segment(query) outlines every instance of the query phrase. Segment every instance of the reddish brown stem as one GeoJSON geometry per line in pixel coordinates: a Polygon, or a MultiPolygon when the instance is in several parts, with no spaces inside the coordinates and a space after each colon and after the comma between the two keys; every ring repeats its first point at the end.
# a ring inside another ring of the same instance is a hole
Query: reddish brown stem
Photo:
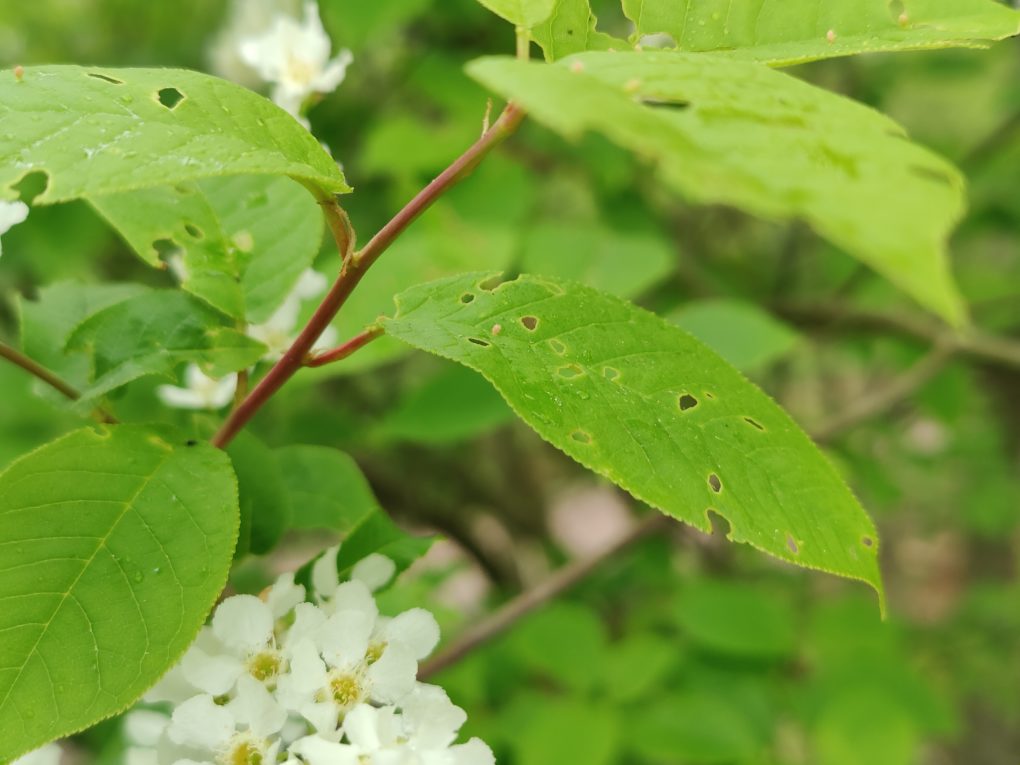
{"type": "Polygon", "coordinates": [[[319,367],[346,358],[384,333],[382,327],[372,327],[339,346],[331,350],[309,355],[303,365],[310,367],[319,367]]]}
{"type": "Polygon", "coordinates": [[[353,238],[350,226],[339,204],[322,203],[325,214],[344,260],[339,275],[328,293],[296,340],[238,407],[233,410],[211,442],[218,447],[225,447],[256,413],[303,364],[315,342],[331,322],[370,267],[408,226],[450,188],[467,176],[488,153],[515,131],[525,114],[511,103],[491,128],[474,144],[416,196],[381,229],[361,251],[350,254],[353,238]]]}

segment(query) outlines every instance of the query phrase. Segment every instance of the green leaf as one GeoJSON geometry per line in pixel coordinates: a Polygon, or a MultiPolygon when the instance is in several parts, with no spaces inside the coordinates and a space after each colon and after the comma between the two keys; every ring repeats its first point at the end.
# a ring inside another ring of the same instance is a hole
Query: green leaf
{"type": "Polygon", "coordinates": [[[592,50],[626,50],[631,47],[628,41],[616,38],[596,30],[597,20],[590,7],[589,0],[556,0],[553,12],[546,22],[533,30],[533,38],[543,49],[548,60],[555,60],[571,54],[592,50]]]}
{"type": "Polygon", "coordinates": [[[666,317],[710,347],[731,364],[743,371],[758,370],[789,354],[799,342],[799,335],[791,328],[752,303],[739,300],[716,299],[691,302],[666,317]]]}
{"type": "Polygon", "coordinates": [[[684,692],[656,700],[632,713],[628,739],[629,748],[644,760],[657,763],[682,761],[721,765],[731,763],[755,762],[754,756],[762,747],[746,714],[722,694],[707,692],[684,692]]]}
{"type": "Polygon", "coordinates": [[[350,575],[354,565],[371,554],[378,553],[387,556],[395,562],[398,572],[402,572],[426,553],[434,541],[434,537],[417,537],[409,534],[398,527],[381,508],[365,518],[345,537],[337,557],[337,566],[341,581],[350,575]]]}
{"type": "Polygon", "coordinates": [[[881,593],[874,526],[831,464],[781,408],[707,348],[676,327],[620,299],[583,286],[527,276],[491,288],[492,274],[468,274],[415,287],[397,296],[397,318],[383,320],[387,333],[416,347],[455,360],[483,374],[537,433],[578,461],[666,513],[707,532],[711,527],[707,510],[714,510],[730,522],[730,536],[790,562],[866,581],[881,593]]]}
{"type": "Polygon", "coordinates": [[[707,650],[748,659],[769,660],[780,659],[790,656],[796,648],[796,627],[792,610],[788,604],[778,599],[774,593],[739,584],[722,581],[700,580],[685,586],[677,600],[675,608],[679,625],[697,645],[707,650]]]}
{"type": "Polygon", "coordinates": [[[484,433],[508,422],[514,416],[497,392],[479,376],[461,366],[450,364],[439,373],[402,397],[380,422],[376,432],[384,439],[434,445],[457,443],[484,433]]]}
{"type": "Polygon", "coordinates": [[[609,652],[605,625],[592,610],[578,603],[553,603],[517,625],[506,641],[509,655],[530,671],[537,673],[579,693],[590,692],[601,680],[598,672],[592,669],[604,667],[609,652]]]}
{"type": "Polygon", "coordinates": [[[267,176],[236,176],[203,179],[90,199],[91,203],[119,232],[141,258],[154,267],[166,268],[155,245],[174,248],[181,257],[185,276],[182,287],[232,317],[257,323],[265,320],[278,307],[302,272],[309,267],[320,249],[324,219],[317,204],[291,179],[267,176]]]}
{"type": "Polygon", "coordinates": [[[623,297],[636,297],[670,274],[675,267],[676,257],[667,241],[651,233],[622,231],[597,223],[543,223],[533,227],[528,233],[521,262],[521,271],[577,281],[623,297]]]}
{"type": "MultiPolygon", "coordinates": [[[[316,491],[315,506],[306,517],[303,508],[295,501],[295,527],[315,528],[347,526],[349,530],[344,537],[337,555],[337,567],[340,580],[348,578],[355,564],[373,553],[385,555],[395,562],[397,573],[402,572],[427,552],[435,538],[412,536],[397,526],[379,505],[356,463],[341,453],[319,447],[292,447],[283,450],[285,467],[297,465],[306,477],[319,481],[323,470],[334,470],[339,479],[322,485],[323,493],[316,491]],[[324,493],[333,487],[344,494],[333,496],[332,506],[324,493]],[[365,511],[352,523],[355,513],[365,511]],[[327,525],[336,521],[336,526],[327,525]]],[[[311,569],[321,554],[300,568],[295,575],[296,581],[311,589],[311,569]]],[[[313,490],[307,485],[299,487],[298,496],[312,494],[313,490]]],[[[299,477],[289,476],[293,488],[299,477]]]]}
{"type": "Polygon", "coordinates": [[[623,11],[636,27],[635,36],[663,33],[670,35],[680,51],[724,51],[738,58],[783,65],[868,52],[927,49],[953,47],[986,47],[988,42],[1020,33],[1020,14],[993,0],[797,0],[772,3],[762,0],[622,0],[623,11]]]}
{"type": "Polygon", "coordinates": [[[602,685],[609,698],[624,703],[635,701],[654,693],[667,682],[669,672],[677,663],[677,648],[674,641],[650,633],[644,634],[639,632],[625,637],[611,647],[601,665],[602,685]]]}
{"type": "MultiPolygon", "coordinates": [[[[386,268],[370,269],[334,322],[342,339],[354,336],[392,308],[394,296],[411,285],[475,269],[502,269],[509,266],[517,252],[522,221],[527,213],[530,190],[520,168],[497,160],[491,167],[486,161],[472,179],[435,205],[408,233],[398,239],[386,253],[386,268]]],[[[406,353],[406,347],[383,336],[343,362],[307,372],[299,379],[315,380],[317,376],[331,376],[362,371],[406,353]]]]}
{"type": "Polygon", "coordinates": [[[504,58],[485,58],[469,63],[468,72],[499,95],[518,102],[538,121],[574,140],[590,129],[651,161],[664,181],[696,202],[729,204],[767,219],[800,218],[952,323],[962,324],[965,312],[948,269],[946,238],[963,211],[963,180],[948,162],[908,140],[897,123],[859,104],[757,64],[699,53],[584,53],[554,64],[531,63],[504,58]]]}
{"type": "Polygon", "coordinates": [[[822,711],[812,734],[815,753],[819,765],[854,765],[862,761],[878,765],[909,765],[918,761],[921,744],[920,735],[915,724],[900,706],[876,688],[868,692],[845,693],[831,700],[822,711]]]}
{"type": "Polygon", "coordinates": [[[994,0],[850,0],[836,3],[819,0],[790,0],[774,4],[755,0],[622,0],[623,11],[636,28],[629,41],[617,39],[596,30],[597,21],[588,0],[557,0],[550,19],[534,34],[549,61],[587,50],[626,50],[646,35],[669,34],[671,43],[684,52],[712,52],[778,66],[868,52],[917,50],[953,47],[987,47],[987,43],[1020,33],[1020,15],[994,0]]]}
{"type": "Polygon", "coordinates": [[[201,178],[243,174],[287,175],[326,194],[350,191],[338,166],[306,129],[268,100],[241,87],[204,74],[175,69],[111,69],[71,66],[26,67],[20,79],[10,70],[0,72],[0,121],[5,126],[0,136],[0,199],[15,199],[14,185],[29,173],[42,172],[48,176],[48,187],[34,202],[48,204],[156,186],[168,186],[201,178]]]}
{"type": "Polygon", "coordinates": [[[530,29],[547,20],[552,13],[555,5],[555,0],[477,0],[484,6],[492,12],[519,27],[530,29]]]}
{"type": "Polygon", "coordinates": [[[0,612],[0,759],[4,763],[56,737],[67,735],[124,709],[153,684],[182,654],[196,634],[226,581],[238,525],[237,489],[226,454],[204,444],[189,444],[166,429],[120,426],[102,430],[78,430],[16,461],[0,477],[0,599],[4,604],[0,612]]]}
{"type": "Polygon", "coordinates": [[[226,448],[237,477],[239,498],[240,520],[239,542],[235,557],[248,553],[262,555],[272,550],[291,525],[292,509],[289,496],[285,488],[282,468],[278,461],[276,453],[250,433],[243,431],[226,448]]]}
{"type": "Polygon", "coordinates": [[[92,361],[86,353],[66,353],[65,349],[72,334],[88,318],[111,306],[148,292],[147,287],[131,284],[83,284],[69,281],[55,283],[40,289],[36,301],[20,299],[22,349],[26,354],[46,367],[77,388],[83,388],[92,381],[92,361]]]}
{"type": "Polygon", "coordinates": [[[0,471],[24,453],[82,424],[79,417],[65,411],[56,410],[49,402],[41,399],[36,388],[41,392],[42,385],[34,385],[34,378],[26,374],[24,370],[11,364],[0,364],[0,401],[4,402],[0,410],[0,433],[4,434],[0,441],[0,471]]]}
{"type": "Polygon", "coordinates": [[[528,704],[528,715],[511,740],[518,757],[515,761],[535,765],[561,765],[568,762],[589,765],[608,765],[617,761],[623,733],[617,710],[613,707],[583,699],[538,697],[528,704]]]}
{"type": "Polygon", "coordinates": [[[188,294],[175,290],[159,290],[123,301],[96,314],[79,326],[70,338],[68,346],[71,350],[87,348],[93,356],[95,379],[82,392],[82,402],[86,402],[144,376],[159,375],[170,377],[179,363],[190,362],[201,364],[208,375],[218,377],[251,366],[265,353],[265,346],[230,327],[227,318],[188,294]]]}
{"type": "Polygon", "coordinates": [[[299,529],[326,529],[347,533],[366,517],[379,510],[378,504],[357,463],[347,454],[338,450],[319,446],[294,445],[275,450],[286,488],[293,510],[292,527],[299,529]]]}

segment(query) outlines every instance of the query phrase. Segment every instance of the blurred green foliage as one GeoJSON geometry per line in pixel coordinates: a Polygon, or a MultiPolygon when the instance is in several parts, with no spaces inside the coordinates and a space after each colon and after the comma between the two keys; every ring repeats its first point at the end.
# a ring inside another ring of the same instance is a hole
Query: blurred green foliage
{"type": "MultiPolygon", "coordinates": [[[[645,542],[439,679],[471,716],[471,732],[488,738],[506,764],[591,763],[810,765],[1015,765],[1020,745],[1020,367],[992,359],[960,356],[918,388],[830,439],[831,455],[880,526],[891,617],[884,624],[855,586],[764,561],[757,553],[691,532],[645,542]]],[[[721,207],[691,207],[653,183],[647,168],[598,137],[569,143],[528,123],[511,144],[411,230],[340,322],[343,334],[390,308],[392,294],[421,281],[461,270],[508,268],[580,280],[623,294],[687,327],[752,376],[810,429],[904,374],[925,350],[927,343],[893,323],[860,324],[852,318],[871,312],[928,321],[893,288],[800,226],[765,223],[721,207]],[[804,304],[827,308],[826,320],[789,311],[804,304]]],[[[474,561],[432,569],[385,596],[406,605],[433,605],[443,616],[444,635],[453,635],[473,617],[441,596],[449,584],[480,566],[491,582],[487,604],[498,603],[569,554],[548,513],[568,488],[597,482],[511,421],[504,403],[457,367],[380,342],[344,367],[301,374],[260,417],[235,457],[262,483],[287,481],[260,468],[262,451],[297,444],[340,447],[354,454],[383,505],[404,523],[438,529],[466,547],[474,561]]],[[[355,51],[348,80],[309,115],[316,135],[332,148],[356,192],[345,201],[364,238],[480,133],[487,96],[461,69],[479,54],[513,51],[513,31],[472,0],[322,0],[323,18],[336,44],[355,51]]],[[[962,168],[970,180],[970,212],[952,243],[953,268],[978,328],[1004,336],[1020,334],[1020,48],[1012,40],[988,50],[869,56],[803,66],[795,74],[881,109],[962,168]]],[[[0,66],[61,62],[210,68],[209,51],[228,12],[224,2],[42,1],[4,4],[0,18],[0,66]]],[[[87,205],[33,209],[29,222],[6,233],[0,269],[0,338],[40,344],[39,355],[87,315],[68,305],[59,327],[44,323],[36,306],[60,298],[60,281],[168,286],[170,277],[147,268],[87,205]]],[[[13,368],[0,365],[0,465],[74,427],[81,420],[13,368]]],[[[113,404],[124,417],[151,412],[154,383],[144,382],[119,393],[113,404]]],[[[194,434],[209,434],[211,415],[163,410],[160,416],[194,434]]],[[[334,512],[324,495],[292,510],[309,529],[334,512]]],[[[595,4],[605,31],[626,34],[618,3],[595,4]]],[[[325,274],[336,270],[335,253],[323,252],[316,263],[325,274]]],[[[279,532],[251,527],[251,549],[279,532]]],[[[236,584],[255,590],[264,580],[249,573],[236,584]]],[[[315,453],[289,453],[294,471],[315,453]]],[[[102,748],[95,733],[80,742],[85,749],[102,748]]],[[[338,466],[336,492],[351,486],[338,466]]],[[[347,515],[334,524],[350,529],[359,518],[347,515]]],[[[272,485],[251,502],[274,496],[272,485]]]]}

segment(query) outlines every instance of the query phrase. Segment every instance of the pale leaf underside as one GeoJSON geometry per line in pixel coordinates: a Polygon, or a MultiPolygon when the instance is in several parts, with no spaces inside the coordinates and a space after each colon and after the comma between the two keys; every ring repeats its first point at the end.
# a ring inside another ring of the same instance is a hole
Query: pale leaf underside
{"type": "Polygon", "coordinates": [[[907,139],[900,125],[869,108],[759,64],[706,54],[610,52],[578,54],[553,64],[531,63],[502,57],[477,59],[468,66],[469,73],[488,88],[522,105],[536,120],[572,139],[593,130],[651,162],[665,182],[696,202],[729,204],[766,218],[806,220],[820,233],[872,267],[924,305],[953,323],[962,323],[965,312],[948,268],[946,238],[963,211],[963,180],[951,164],[907,139]]]}

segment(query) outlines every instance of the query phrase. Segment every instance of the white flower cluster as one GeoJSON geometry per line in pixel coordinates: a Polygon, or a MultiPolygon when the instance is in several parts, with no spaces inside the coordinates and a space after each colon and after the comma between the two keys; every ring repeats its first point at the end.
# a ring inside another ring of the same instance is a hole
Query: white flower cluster
{"type": "Polygon", "coordinates": [[[439,628],[431,613],[416,607],[391,618],[380,615],[372,592],[393,577],[394,563],[376,554],[355,565],[350,581],[337,582],[335,547],[317,562],[312,576],[317,602],[305,602],[305,589],[286,574],[259,597],[241,594],[224,600],[182,660],[145,699],[175,703],[172,717],[160,720],[150,712],[133,727],[145,731],[128,738],[151,746],[129,750],[126,760],[130,765],[491,765],[496,761],[489,747],[476,738],[462,744],[454,743],[467,715],[452,703],[441,688],[417,682],[418,662],[430,653],[439,640],[439,628]]]}

